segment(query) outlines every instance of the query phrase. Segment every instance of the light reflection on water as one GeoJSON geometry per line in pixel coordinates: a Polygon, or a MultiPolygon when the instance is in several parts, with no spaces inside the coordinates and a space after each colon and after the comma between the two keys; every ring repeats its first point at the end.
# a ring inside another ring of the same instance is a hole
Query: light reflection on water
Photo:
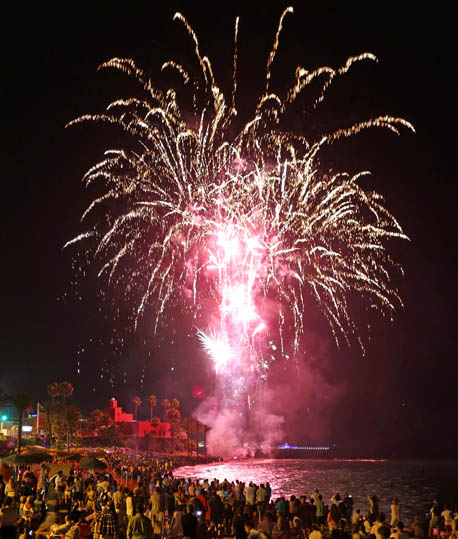
{"type": "Polygon", "coordinates": [[[367,513],[368,503],[365,493],[376,494],[382,498],[380,507],[389,517],[391,498],[396,496],[401,504],[401,517],[409,525],[415,514],[424,514],[429,509],[434,496],[439,496],[444,503],[458,503],[458,461],[448,460],[361,460],[338,459],[330,460],[273,459],[248,459],[214,464],[183,467],[175,471],[175,476],[205,479],[213,479],[234,481],[238,479],[246,483],[253,480],[257,485],[270,481],[273,497],[305,494],[309,497],[317,487],[322,494],[324,502],[328,504],[332,495],[336,492],[342,493],[347,489],[353,496],[355,509],[360,508],[362,514],[367,513]]]}

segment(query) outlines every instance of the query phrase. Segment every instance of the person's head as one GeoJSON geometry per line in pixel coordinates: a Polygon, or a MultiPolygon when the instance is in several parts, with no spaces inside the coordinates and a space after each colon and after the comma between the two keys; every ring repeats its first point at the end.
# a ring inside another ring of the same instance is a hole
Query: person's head
{"type": "Polygon", "coordinates": [[[393,498],[392,500],[392,504],[396,505],[398,504],[398,500],[397,498],[393,498]]]}
{"type": "Polygon", "coordinates": [[[244,522],[244,527],[246,532],[249,533],[251,529],[252,526],[248,519],[247,518],[244,522]]]}
{"type": "Polygon", "coordinates": [[[335,496],[335,499],[338,503],[341,499],[341,497],[339,493],[338,492],[335,496]]]}
{"type": "Polygon", "coordinates": [[[397,524],[397,528],[402,532],[404,528],[404,525],[402,521],[399,521],[397,524]]]}

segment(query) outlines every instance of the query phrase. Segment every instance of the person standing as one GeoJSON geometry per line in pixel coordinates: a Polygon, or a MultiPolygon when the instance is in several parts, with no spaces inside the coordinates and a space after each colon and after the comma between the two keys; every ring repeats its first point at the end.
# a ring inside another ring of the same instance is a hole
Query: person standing
{"type": "Polygon", "coordinates": [[[393,498],[392,501],[390,508],[391,506],[391,517],[390,524],[392,527],[397,525],[397,524],[400,520],[400,505],[397,498],[393,498]]]}
{"type": "Polygon", "coordinates": [[[321,494],[318,494],[316,498],[315,504],[316,506],[316,521],[320,526],[324,524],[325,522],[325,509],[321,494]]]}
{"type": "Polygon", "coordinates": [[[133,496],[132,492],[129,490],[126,495],[125,497],[126,507],[126,511],[127,519],[129,520],[133,517],[134,513],[133,496]]]}
{"type": "Polygon", "coordinates": [[[197,533],[198,520],[194,513],[194,506],[190,503],[185,509],[185,511],[181,518],[181,522],[183,537],[183,539],[187,538],[192,539],[196,539],[197,533]]]}
{"type": "Polygon", "coordinates": [[[367,493],[366,496],[368,499],[370,505],[369,512],[369,516],[372,521],[375,521],[378,515],[379,511],[379,503],[381,498],[374,494],[370,497],[367,493]]]}
{"type": "Polygon", "coordinates": [[[117,515],[115,511],[113,502],[109,501],[105,506],[103,506],[101,514],[97,522],[96,527],[97,534],[100,539],[115,539],[118,535],[119,529],[119,525],[117,515]]]}
{"type": "Polygon", "coordinates": [[[117,515],[118,515],[118,521],[120,525],[124,525],[126,521],[126,503],[123,488],[120,483],[115,491],[112,497],[117,515]]]}
{"type": "Polygon", "coordinates": [[[5,487],[5,498],[10,498],[14,503],[14,501],[16,497],[16,487],[15,482],[12,476],[11,476],[7,483],[5,487]]]}
{"type": "Polygon", "coordinates": [[[451,534],[453,525],[453,514],[451,510],[446,506],[444,506],[444,508],[442,512],[441,513],[441,517],[443,518],[444,522],[444,526],[446,534],[449,535],[451,534]]]}
{"type": "Polygon", "coordinates": [[[136,514],[130,519],[127,530],[127,539],[153,539],[153,530],[151,520],[144,515],[144,508],[143,504],[139,504],[136,508],[136,514]]]}
{"type": "Polygon", "coordinates": [[[266,482],[266,504],[267,506],[270,502],[272,491],[271,487],[269,482],[266,482]]]}
{"type": "Polygon", "coordinates": [[[248,486],[247,486],[245,490],[246,504],[249,505],[255,505],[256,488],[255,486],[251,481],[248,486]]]}
{"type": "Polygon", "coordinates": [[[439,502],[435,497],[432,506],[429,512],[430,516],[430,519],[428,532],[428,536],[431,537],[434,529],[439,527],[441,520],[441,510],[439,502]]]}
{"type": "Polygon", "coordinates": [[[261,484],[257,491],[256,492],[256,500],[258,507],[259,514],[263,513],[266,505],[267,497],[267,491],[264,484],[261,484]]]}
{"type": "Polygon", "coordinates": [[[244,520],[243,508],[241,505],[237,509],[232,521],[232,535],[237,539],[246,539],[247,535],[244,526],[245,518],[244,520]]]}

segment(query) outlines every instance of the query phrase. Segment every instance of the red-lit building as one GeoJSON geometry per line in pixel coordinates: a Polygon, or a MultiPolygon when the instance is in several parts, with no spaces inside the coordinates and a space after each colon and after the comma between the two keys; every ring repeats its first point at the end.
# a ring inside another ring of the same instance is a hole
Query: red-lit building
{"type": "Polygon", "coordinates": [[[153,436],[157,436],[169,438],[171,436],[170,431],[170,423],[166,422],[161,422],[157,427],[153,427],[150,421],[138,421],[133,419],[133,414],[125,413],[118,404],[116,399],[112,398],[109,402],[109,405],[102,411],[112,418],[115,423],[123,422],[128,424],[131,430],[131,435],[142,437],[151,432],[153,436]]]}

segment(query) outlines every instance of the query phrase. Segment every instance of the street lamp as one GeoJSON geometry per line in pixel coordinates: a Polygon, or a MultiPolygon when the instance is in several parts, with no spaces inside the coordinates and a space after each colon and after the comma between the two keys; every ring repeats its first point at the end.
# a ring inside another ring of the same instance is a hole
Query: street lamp
{"type": "Polygon", "coordinates": [[[0,418],[0,430],[3,430],[3,422],[8,420],[8,416],[6,414],[2,414],[0,418]]]}

